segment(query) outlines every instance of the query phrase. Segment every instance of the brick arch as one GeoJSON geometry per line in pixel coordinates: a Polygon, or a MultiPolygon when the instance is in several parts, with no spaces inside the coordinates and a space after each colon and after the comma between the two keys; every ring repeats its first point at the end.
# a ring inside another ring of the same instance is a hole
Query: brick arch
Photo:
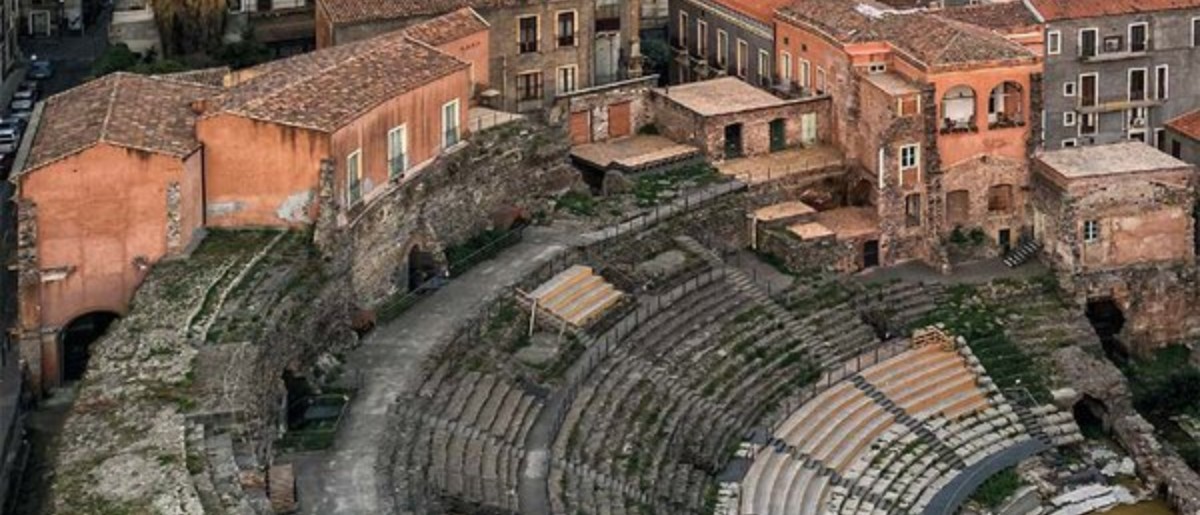
{"type": "Polygon", "coordinates": [[[968,132],[973,130],[977,124],[978,110],[978,92],[971,86],[964,84],[959,84],[947,89],[941,96],[939,104],[941,118],[939,125],[943,132],[968,132]],[[969,109],[969,115],[965,114],[969,109]]]}

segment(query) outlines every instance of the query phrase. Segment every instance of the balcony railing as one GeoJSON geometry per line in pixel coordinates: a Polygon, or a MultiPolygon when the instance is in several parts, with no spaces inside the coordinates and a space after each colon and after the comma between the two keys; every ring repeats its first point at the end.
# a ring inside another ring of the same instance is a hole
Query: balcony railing
{"type": "Polygon", "coordinates": [[[518,43],[519,53],[523,54],[530,53],[536,53],[538,50],[538,41],[536,40],[520,41],[518,43]]]}
{"type": "Polygon", "coordinates": [[[1164,103],[1160,100],[1149,98],[1138,100],[1128,100],[1127,98],[1109,99],[1110,100],[1100,99],[1096,100],[1089,105],[1085,105],[1082,98],[1077,106],[1077,110],[1082,113],[1088,114],[1093,113],[1104,113],[1144,108],[1157,107],[1164,103]]]}
{"type": "Polygon", "coordinates": [[[557,45],[560,47],[572,47],[576,46],[576,36],[572,35],[557,36],[557,45]]]}
{"type": "Polygon", "coordinates": [[[1149,55],[1149,47],[1144,50],[1125,50],[1113,52],[1098,52],[1092,55],[1082,55],[1079,60],[1086,63],[1095,63],[1110,62],[1145,57],[1149,55]]]}
{"type": "Polygon", "coordinates": [[[940,134],[956,134],[973,133],[978,132],[978,127],[973,119],[957,120],[947,118],[943,120],[940,130],[940,134]]]}
{"type": "Polygon", "coordinates": [[[619,31],[621,28],[621,4],[606,4],[604,5],[597,5],[595,11],[595,30],[598,32],[606,32],[619,31]]]}

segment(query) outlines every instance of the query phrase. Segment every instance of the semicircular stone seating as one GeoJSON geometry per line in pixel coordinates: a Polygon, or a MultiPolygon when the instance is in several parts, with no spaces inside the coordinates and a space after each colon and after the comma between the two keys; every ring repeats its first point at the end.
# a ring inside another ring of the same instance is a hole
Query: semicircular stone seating
{"type": "MultiPolygon", "coordinates": [[[[743,514],[780,515],[920,513],[933,496],[957,475],[980,460],[1035,437],[1016,410],[1001,394],[966,346],[946,344],[917,346],[876,364],[845,381],[838,382],[799,408],[775,428],[771,441],[756,452],[749,470],[741,482],[737,511],[743,514]]],[[[1059,417],[1047,420],[1066,422],[1059,417]]]]}

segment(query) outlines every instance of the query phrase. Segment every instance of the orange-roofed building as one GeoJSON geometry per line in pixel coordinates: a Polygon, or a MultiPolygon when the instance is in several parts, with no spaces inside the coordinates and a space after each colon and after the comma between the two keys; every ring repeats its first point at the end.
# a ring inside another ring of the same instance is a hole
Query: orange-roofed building
{"type": "Polygon", "coordinates": [[[776,11],[775,54],[782,76],[792,76],[799,94],[833,97],[833,136],[850,161],[859,163],[860,176],[853,181],[848,195],[853,204],[877,207],[882,228],[879,246],[882,264],[916,258],[943,265],[948,259],[940,242],[955,229],[984,231],[997,253],[1015,245],[1024,223],[1023,190],[1028,180],[1028,155],[1033,151],[1037,114],[1031,100],[1039,94],[1040,59],[1026,47],[998,33],[933,11],[898,10],[871,0],[795,0],[776,11]]]}
{"type": "Polygon", "coordinates": [[[460,23],[437,18],[400,31],[265,64],[231,74],[225,92],[208,102],[197,125],[198,136],[204,143],[207,224],[222,227],[272,226],[295,227],[313,223],[317,213],[316,194],[322,160],[333,161],[338,203],[347,211],[380,193],[391,183],[400,181],[464,138],[474,70],[487,66],[485,60],[473,63],[469,60],[487,54],[487,24],[469,9],[447,16],[460,18],[460,23]]]}
{"type": "Polygon", "coordinates": [[[1162,147],[1174,157],[1195,165],[1200,166],[1200,108],[1166,122],[1166,134],[1162,147]]]}
{"type": "Polygon", "coordinates": [[[19,279],[21,350],[36,384],[43,376],[53,386],[65,374],[75,380],[82,371],[65,366],[58,329],[96,313],[121,316],[152,263],[186,252],[203,226],[203,171],[202,144],[195,136],[196,115],[191,102],[218,93],[215,87],[117,72],[45,100],[32,128],[31,144],[18,159],[15,182],[19,214],[19,279]]]}

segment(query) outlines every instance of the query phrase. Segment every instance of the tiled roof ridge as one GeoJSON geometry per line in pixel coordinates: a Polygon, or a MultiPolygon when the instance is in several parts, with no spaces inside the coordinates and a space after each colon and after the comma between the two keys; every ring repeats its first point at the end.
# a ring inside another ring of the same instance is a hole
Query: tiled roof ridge
{"type": "Polygon", "coordinates": [[[102,121],[98,137],[96,142],[109,142],[107,137],[108,129],[115,109],[117,94],[120,88],[120,84],[125,74],[122,72],[117,72],[113,77],[108,96],[108,102],[106,114],[102,121]]]}
{"type": "MultiPolygon", "coordinates": [[[[1001,34],[993,30],[942,15],[934,10],[925,14],[939,20],[956,29],[956,38],[966,32],[971,32],[978,36],[988,38],[993,43],[1009,47],[1010,49],[1019,51],[1029,55],[1025,57],[1037,57],[1031,51],[1001,34]]],[[[939,56],[952,47],[948,44],[942,47],[942,52],[939,52],[939,56]]]]}

